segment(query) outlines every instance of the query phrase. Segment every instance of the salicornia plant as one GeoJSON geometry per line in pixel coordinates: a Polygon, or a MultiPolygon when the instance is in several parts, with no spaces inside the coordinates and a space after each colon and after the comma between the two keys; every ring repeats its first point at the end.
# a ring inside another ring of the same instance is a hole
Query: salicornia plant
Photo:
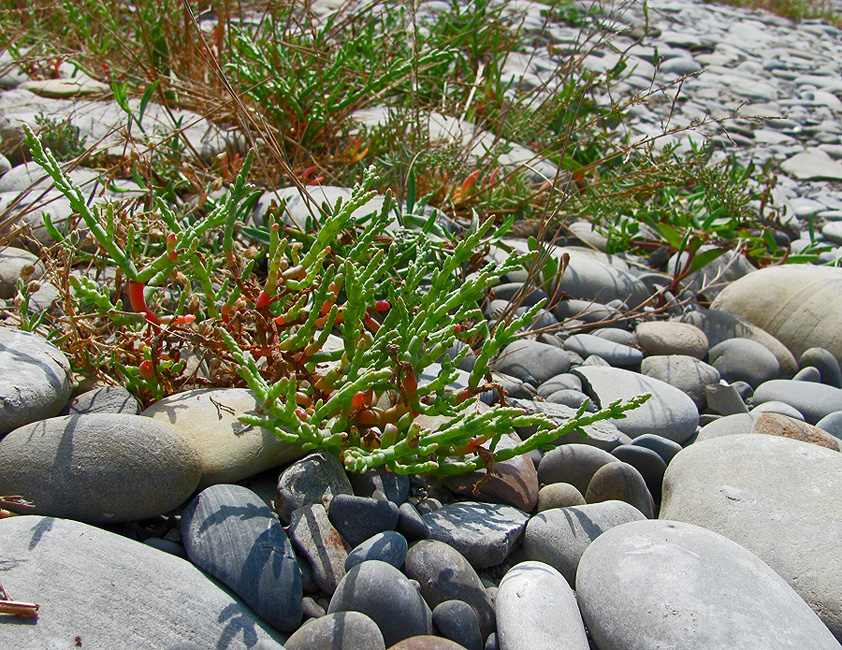
{"type": "MultiPolygon", "coordinates": [[[[340,457],[349,471],[360,472],[385,464],[394,472],[451,475],[478,469],[552,443],[560,435],[600,420],[619,417],[647,399],[646,395],[587,414],[583,406],[562,428],[545,416],[502,405],[478,410],[475,396],[497,387],[490,379],[489,361],[535,318],[542,304],[490,331],[478,307],[485,293],[504,274],[520,267],[525,261],[515,254],[502,264],[483,265],[481,252],[493,222],[488,218],[454,246],[436,244],[424,233],[395,226],[391,198],[387,192],[382,209],[360,226],[351,215],[373,198],[376,178],[369,172],[346,203],[337,204],[322,221],[318,232],[305,238],[283,230],[276,219],[270,224],[266,267],[259,279],[253,260],[243,263],[238,252],[238,218],[254,188],[245,181],[253,155],[248,155],[226,198],[204,218],[186,227],[162,205],[157,206],[170,230],[158,255],[139,255],[144,233],[131,232],[124,248],[115,243],[113,209],[92,210],[52,156],[30,130],[26,138],[34,160],[41,165],[79,213],[99,246],[127,276],[131,308],[138,314],[126,328],[146,329],[150,343],[194,326],[192,314],[163,318],[147,306],[143,288],[160,285],[175,272],[191,272],[205,306],[195,309],[209,343],[224,342],[224,356],[262,403],[262,414],[241,415],[242,422],[268,429],[285,441],[309,449],[326,449],[340,457]],[[460,339],[481,340],[473,370],[461,381],[456,366],[471,349],[463,345],[453,360],[446,352],[460,339]],[[517,427],[535,427],[537,432],[514,448],[496,450],[499,440],[517,427]],[[221,241],[217,261],[204,240],[214,237],[221,241]],[[216,272],[223,264],[235,283],[219,282],[216,272]],[[342,343],[332,343],[331,332],[340,333],[342,343]]],[[[126,324],[126,314],[89,280],[74,280],[75,296],[126,324]]],[[[133,376],[153,382],[161,371],[180,371],[173,357],[146,355],[133,376]]]]}

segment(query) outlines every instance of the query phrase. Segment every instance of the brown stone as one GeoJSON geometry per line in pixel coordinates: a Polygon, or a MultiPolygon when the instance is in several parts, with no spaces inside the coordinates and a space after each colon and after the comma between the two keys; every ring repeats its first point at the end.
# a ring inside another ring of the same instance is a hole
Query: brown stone
{"type": "Polygon", "coordinates": [[[839,440],[827,432],[813,425],[803,422],[782,414],[769,412],[762,414],[753,421],[750,433],[774,435],[781,436],[826,447],[835,451],[840,451],[839,440]]]}
{"type": "Polygon", "coordinates": [[[428,635],[407,638],[389,647],[387,650],[466,650],[463,646],[445,638],[428,635]]]}

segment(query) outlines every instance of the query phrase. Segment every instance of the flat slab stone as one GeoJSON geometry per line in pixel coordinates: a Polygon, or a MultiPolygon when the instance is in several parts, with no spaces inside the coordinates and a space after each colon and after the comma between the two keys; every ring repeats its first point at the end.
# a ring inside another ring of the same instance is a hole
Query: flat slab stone
{"type": "Polygon", "coordinates": [[[673,521],[646,520],[628,523],[611,529],[595,540],[583,554],[577,575],[576,594],[585,622],[599,650],[624,650],[641,647],[683,650],[721,650],[725,648],[762,648],[772,650],[838,650],[840,646],[820,620],[788,584],[758,557],[724,536],[697,526],[673,521]]]}
{"type": "Polygon", "coordinates": [[[0,561],[3,587],[17,600],[39,603],[40,607],[37,623],[29,624],[4,620],[0,627],[0,647],[18,650],[39,650],[76,647],[76,637],[81,638],[82,648],[169,648],[178,643],[190,642],[201,648],[224,648],[228,650],[247,650],[262,641],[275,642],[284,640],[248,608],[189,562],[127,538],[72,520],[38,516],[22,516],[0,520],[0,561]]]}
{"type": "Polygon", "coordinates": [[[693,400],[686,394],[677,388],[659,380],[623,369],[591,366],[581,366],[574,369],[573,373],[581,377],[586,386],[587,392],[596,399],[599,405],[605,406],[619,399],[629,399],[648,392],[652,397],[640,407],[626,413],[626,418],[614,420],[616,427],[632,438],[646,434],[655,434],[680,443],[691,437],[695,431],[699,421],[699,412],[693,400]]]}
{"type": "Polygon", "coordinates": [[[826,153],[818,148],[807,152],[798,153],[780,164],[782,171],[789,175],[801,180],[842,180],[842,164],[832,158],[826,153]]]}
{"type": "Polygon", "coordinates": [[[475,568],[484,568],[500,564],[509,554],[520,537],[529,518],[527,514],[516,508],[506,505],[471,502],[460,502],[446,505],[441,508],[422,517],[430,529],[430,539],[441,541],[450,545],[464,555],[475,568]]]}
{"type": "Polygon", "coordinates": [[[842,555],[839,551],[839,541],[842,537],[842,519],[839,515],[842,498],[842,454],[823,447],[778,436],[747,434],[726,436],[695,443],[677,454],[668,467],[664,478],[661,517],[695,524],[723,534],[756,554],[786,580],[817,613],[838,639],[842,639],[842,555]]]}

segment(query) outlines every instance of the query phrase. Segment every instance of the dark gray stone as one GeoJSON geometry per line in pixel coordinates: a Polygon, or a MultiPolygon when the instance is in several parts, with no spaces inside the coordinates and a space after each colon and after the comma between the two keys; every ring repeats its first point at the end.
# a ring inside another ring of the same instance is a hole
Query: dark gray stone
{"type": "Polygon", "coordinates": [[[352,549],[379,532],[394,530],[398,522],[399,512],[398,506],[392,502],[350,495],[340,494],[333,497],[328,514],[330,521],[348,542],[352,549]]]}
{"type": "Polygon", "coordinates": [[[353,474],[348,477],[353,488],[353,494],[362,497],[371,497],[378,490],[385,495],[387,499],[399,506],[406,501],[410,485],[408,476],[389,471],[385,466],[380,466],[361,474],[353,474]]]}
{"type": "Polygon", "coordinates": [[[681,445],[665,438],[651,434],[646,434],[635,439],[631,444],[644,447],[652,450],[659,454],[667,466],[676,454],[682,450],[681,445]]]}
{"type": "Polygon", "coordinates": [[[409,541],[421,540],[429,538],[430,533],[429,528],[416,508],[410,503],[402,503],[399,509],[399,516],[396,530],[400,533],[409,541]]]}
{"type": "Polygon", "coordinates": [[[75,635],[81,637],[84,648],[125,648],[128,638],[134,635],[131,647],[168,648],[179,643],[191,643],[204,649],[248,650],[262,640],[282,639],[249,608],[187,561],[107,531],[71,520],[37,516],[21,516],[4,519],[0,524],[3,587],[17,600],[37,602],[40,606],[37,622],[28,623],[4,620],[0,627],[0,647],[18,650],[42,650],[53,647],[73,648],[75,635]]]}
{"type": "Polygon", "coordinates": [[[661,486],[666,467],[666,463],[656,451],[640,446],[631,444],[617,447],[611,453],[620,460],[637,469],[645,481],[646,485],[656,504],[660,503],[661,497],[661,486]]]}
{"type": "Polygon", "coordinates": [[[220,484],[205,489],[191,502],[182,515],[182,537],[189,557],[200,568],[226,585],[272,626],[282,631],[292,631],[300,625],[302,614],[302,583],[297,561],[287,535],[270,510],[256,494],[241,486],[220,484]]]}
{"type": "Polygon", "coordinates": [[[331,598],[328,610],[328,615],[346,611],[356,611],[367,615],[375,622],[382,633],[385,645],[389,647],[404,639],[415,636],[432,634],[432,613],[420,593],[400,571],[388,563],[370,560],[353,567],[342,580],[331,598]]]}
{"type": "Polygon", "coordinates": [[[197,486],[201,472],[198,453],[190,442],[179,435],[171,425],[137,415],[95,414],[61,416],[22,426],[0,439],[0,494],[22,496],[35,504],[35,509],[26,512],[56,516],[94,523],[112,523],[149,518],[168,512],[188,499],[197,486]]]}
{"type": "Polygon", "coordinates": [[[627,502],[639,510],[648,518],[653,517],[653,500],[643,477],[637,469],[626,463],[621,462],[617,463],[610,463],[600,468],[591,479],[584,497],[588,503],[596,503],[611,500],[618,500],[627,502]]]}
{"type": "Polygon", "coordinates": [[[430,538],[449,544],[461,553],[477,568],[484,568],[500,564],[511,552],[519,538],[529,516],[516,508],[507,505],[472,502],[460,502],[447,505],[422,517],[430,529],[430,538]]]}
{"type": "Polygon", "coordinates": [[[368,615],[354,611],[343,611],[307,621],[287,639],[284,646],[286,650],[385,650],[385,642],[378,626],[368,615]]]}
{"type": "Polygon", "coordinates": [[[466,602],[459,600],[448,600],[436,606],[432,611],[433,622],[441,636],[461,645],[467,650],[483,650],[483,641],[480,631],[478,619],[475,610],[466,602]]]}
{"type": "Polygon", "coordinates": [[[623,650],[636,647],[644,637],[649,647],[703,650],[743,647],[775,650],[838,649],[839,645],[827,629],[793,589],[760,559],[738,544],[710,530],[680,522],[647,520],[628,523],[611,529],[594,541],[582,556],[577,573],[576,594],[584,620],[595,643],[602,650],[623,650]]]}
{"type": "Polygon", "coordinates": [[[460,600],[469,604],[476,613],[483,639],[495,629],[495,616],[491,598],[471,564],[465,557],[450,545],[434,540],[426,540],[414,544],[407,554],[405,565],[406,576],[419,582],[422,596],[432,609],[449,600],[460,600]]]}
{"type": "Polygon", "coordinates": [[[349,553],[345,562],[345,570],[347,571],[366,560],[378,560],[389,563],[397,568],[402,567],[407,554],[408,546],[406,539],[398,532],[386,531],[377,534],[360,544],[349,553]]]}
{"type": "Polygon", "coordinates": [[[817,422],[816,426],[826,431],[837,438],[842,439],[842,411],[835,411],[830,413],[817,422]]]}
{"type": "Polygon", "coordinates": [[[799,359],[799,368],[811,366],[818,369],[823,383],[842,389],[842,372],[835,356],[826,349],[814,347],[804,351],[799,359]]]}

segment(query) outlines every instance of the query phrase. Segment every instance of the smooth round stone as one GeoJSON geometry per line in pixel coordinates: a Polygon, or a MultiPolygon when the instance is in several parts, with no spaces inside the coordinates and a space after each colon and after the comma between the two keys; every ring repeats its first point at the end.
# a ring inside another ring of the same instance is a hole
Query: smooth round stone
{"type": "Polygon", "coordinates": [[[72,415],[78,414],[105,413],[136,415],[140,413],[140,404],[137,399],[122,386],[105,386],[84,393],[70,400],[67,406],[68,413],[72,415]]]}
{"type": "Polygon", "coordinates": [[[526,306],[533,306],[542,300],[549,302],[549,298],[544,290],[532,286],[528,286],[520,282],[512,282],[497,285],[493,289],[493,293],[496,299],[507,301],[512,301],[516,296],[521,305],[526,306]]]}
{"type": "MultiPolygon", "coordinates": [[[[728,251],[683,279],[683,285],[693,292],[702,293],[710,300],[716,297],[727,284],[756,270],[755,266],[751,264],[745,256],[735,251],[728,251]]],[[[686,262],[686,256],[677,254],[668,261],[668,269],[671,274],[676,274],[678,266],[683,266],[686,262]]],[[[703,252],[714,249],[712,245],[705,244],[698,251],[703,252]]],[[[710,345],[715,345],[711,340],[710,345]]]]}
{"type": "Polygon", "coordinates": [[[115,414],[90,414],[55,417],[20,427],[0,440],[0,494],[22,496],[35,504],[35,509],[28,512],[97,523],[112,523],[145,519],[168,512],[188,499],[198,484],[200,469],[198,453],[191,443],[183,438],[168,424],[139,416],[115,414]]]}
{"type": "Polygon", "coordinates": [[[399,509],[393,502],[342,494],[336,494],[330,504],[328,514],[330,521],[353,548],[378,533],[395,529],[398,521],[399,509]]]}
{"type": "Polygon", "coordinates": [[[818,369],[821,377],[822,382],[838,388],[842,388],[842,374],[839,363],[834,355],[824,348],[814,347],[806,350],[802,353],[799,359],[799,367],[803,368],[811,366],[818,369]]]}
{"type": "Polygon", "coordinates": [[[778,361],[782,377],[791,377],[796,373],[798,368],[796,359],[787,347],[779,340],[763,329],[745,320],[725,311],[700,309],[683,314],[675,319],[680,322],[689,323],[698,327],[705,333],[711,347],[725,340],[736,338],[747,338],[760,343],[773,353],[778,361]]]}
{"type": "Polygon", "coordinates": [[[629,444],[616,447],[611,453],[621,461],[630,465],[639,471],[645,481],[648,489],[656,503],[660,503],[661,495],[661,485],[666,467],[666,463],[657,452],[638,445],[629,444]]]}
{"type": "Polygon", "coordinates": [[[648,520],[628,523],[611,529],[592,543],[581,557],[576,582],[576,594],[584,620],[593,639],[600,650],[625,650],[638,646],[644,638],[648,647],[715,650],[725,648],[761,648],[773,650],[798,650],[803,648],[837,650],[839,645],[824,625],[789,585],[760,559],[744,548],[719,534],[694,525],[673,521],[648,520]]]}
{"type": "Polygon", "coordinates": [[[756,416],[748,413],[736,413],[722,417],[702,427],[696,439],[696,443],[713,438],[719,438],[723,436],[731,436],[740,433],[746,433],[750,432],[756,416]]]}
{"type": "Polygon", "coordinates": [[[182,515],[181,532],[185,548],[192,562],[204,571],[225,584],[269,624],[281,631],[294,631],[301,623],[303,594],[300,571],[292,546],[284,530],[260,497],[246,488],[236,485],[214,485],[201,492],[188,506],[182,515]]]}
{"type": "Polygon", "coordinates": [[[842,319],[842,269],[809,265],[786,265],[777,267],[767,267],[738,280],[725,289],[714,302],[713,307],[731,313],[756,325],[778,339],[795,354],[799,356],[810,348],[817,347],[826,349],[839,361],[842,357],[842,336],[838,324],[842,319]]]}
{"type": "Polygon", "coordinates": [[[563,373],[552,378],[541,384],[538,388],[537,393],[540,397],[547,398],[555,392],[561,390],[575,390],[581,392],[582,388],[582,383],[580,379],[574,375],[569,373],[563,373]]]}
{"type": "Polygon", "coordinates": [[[612,500],[603,502],[548,510],[538,513],[531,518],[524,533],[523,547],[527,559],[546,563],[562,574],[572,588],[575,583],[576,571],[582,555],[589,544],[608,529],[632,521],[644,519],[644,515],[638,509],[623,501],[612,500]]]}
{"type": "Polygon", "coordinates": [[[638,365],[643,359],[643,353],[637,349],[588,334],[578,334],[569,337],[564,343],[564,349],[574,352],[585,358],[595,355],[600,357],[613,367],[632,367],[638,365]]]}
{"type": "Polygon", "coordinates": [[[842,409],[842,390],[825,384],[787,380],[774,380],[761,384],[755,391],[752,401],[755,405],[770,401],[781,401],[793,407],[803,415],[807,422],[814,424],[830,413],[842,409]]]}
{"type": "Polygon", "coordinates": [[[809,381],[819,383],[821,383],[821,374],[819,370],[812,366],[805,366],[800,369],[792,379],[798,381],[809,381]]]}
{"type": "Polygon", "coordinates": [[[418,635],[399,642],[389,647],[387,650],[467,650],[465,647],[453,641],[438,636],[426,635],[418,635]]]}
{"type": "MultiPolygon", "coordinates": [[[[585,402],[590,400],[583,392],[575,390],[565,389],[556,391],[546,398],[547,402],[566,406],[570,408],[577,409],[585,402]]],[[[590,404],[588,410],[593,411],[594,409],[592,404],[590,404]]]]}
{"type": "Polygon", "coordinates": [[[758,416],[763,413],[776,413],[784,415],[797,420],[804,421],[804,416],[795,408],[783,402],[777,401],[768,401],[752,408],[749,412],[754,415],[758,416]]]}
{"type": "Polygon", "coordinates": [[[483,650],[483,642],[476,613],[470,605],[460,600],[448,600],[435,607],[432,612],[433,622],[440,635],[462,646],[468,650],[483,650]]]}
{"type": "Polygon", "coordinates": [[[34,254],[26,250],[11,247],[0,250],[0,298],[6,299],[13,298],[17,290],[17,281],[23,277],[25,283],[34,280],[40,279],[44,273],[44,266],[34,254]],[[22,273],[25,269],[30,270],[29,274],[24,277],[22,273]]]}
{"type": "Polygon", "coordinates": [[[353,489],[344,468],[337,458],[326,451],[317,451],[293,463],[282,472],[278,479],[275,508],[283,522],[288,522],[293,511],[308,504],[321,503],[327,510],[334,496],[340,494],[353,495],[353,489]]]}
{"type": "Polygon", "coordinates": [[[619,399],[629,399],[648,392],[652,397],[638,408],[625,413],[625,418],[614,421],[618,429],[633,438],[648,433],[659,435],[680,443],[686,441],[695,432],[699,419],[698,409],[690,397],[678,389],[662,381],[619,368],[579,367],[573,371],[584,380],[587,393],[595,398],[599,405],[607,405],[619,399]]]}
{"type": "Polygon", "coordinates": [[[662,355],[646,357],[641,364],[640,373],[672,385],[688,395],[694,402],[698,409],[703,409],[706,404],[706,386],[720,382],[720,374],[717,369],[695,357],[684,355],[662,355]]]}
{"type": "Polygon", "coordinates": [[[475,611],[483,639],[495,629],[495,612],[488,592],[474,569],[465,557],[450,545],[434,540],[426,540],[414,544],[407,553],[405,565],[405,574],[419,584],[422,596],[430,607],[434,608],[446,601],[459,600],[468,603],[475,611]]]}
{"type": "Polygon", "coordinates": [[[399,508],[399,516],[396,530],[405,537],[409,541],[428,539],[430,533],[429,528],[415,507],[410,503],[403,503],[399,508]]]}
{"type": "Polygon", "coordinates": [[[653,516],[652,498],[642,475],[635,467],[623,462],[610,463],[597,470],[589,484],[585,496],[586,502],[591,504],[611,500],[618,500],[626,502],[638,509],[647,519],[653,516]]]}
{"type": "Polygon", "coordinates": [[[291,541],[298,553],[308,561],[313,573],[313,578],[318,588],[325,593],[333,594],[339,581],[345,576],[349,551],[348,544],[331,524],[324,506],[319,503],[303,506],[292,513],[288,531],[291,541]]]}
{"type": "Polygon", "coordinates": [[[538,478],[541,484],[566,483],[573,485],[581,494],[585,493],[592,477],[603,465],[619,461],[608,452],[590,445],[572,443],[559,446],[544,455],[538,467],[538,478]]]}
{"type": "Polygon", "coordinates": [[[62,352],[39,335],[8,327],[0,327],[0,366],[3,370],[0,380],[0,436],[23,425],[55,416],[63,409],[70,396],[70,363],[62,352]]]}
{"type": "Polygon", "coordinates": [[[552,312],[560,322],[564,322],[569,327],[573,321],[578,320],[583,322],[592,324],[607,321],[617,315],[615,310],[604,305],[590,300],[566,299],[560,301],[552,308],[552,312]]]}
{"type": "Polygon", "coordinates": [[[635,334],[626,330],[615,327],[607,327],[593,330],[591,334],[615,343],[625,345],[632,347],[639,347],[639,343],[635,334]]]}
{"type": "Polygon", "coordinates": [[[752,340],[736,338],[721,342],[711,348],[708,355],[710,364],[719,371],[721,378],[729,382],[741,380],[749,383],[752,387],[756,387],[760,384],[777,378],[779,374],[779,366],[776,358],[765,346],[752,340]]]}
{"type": "Polygon", "coordinates": [[[432,634],[432,614],[418,590],[398,569],[387,563],[375,560],[370,560],[353,567],[339,584],[330,601],[327,614],[349,611],[361,612],[374,620],[381,632],[387,647],[412,636],[432,634]]]}
{"type": "Polygon", "coordinates": [[[235,482],[288,462],[300,455],[300,448],[284,442],[267,430],[240,422],[238,418],[243,415],[263,415],[262,404],[249,389],[237,388],[218,389],[197,389],[170,396],[160,400],[145,410],[142,415],[171,424],[185,437],[193,441],[199,452],[202,464],[202,476],[199,489],[215,484],[235,482]]]}
{"type": "Polygon", "coordinates": [[[842,439],[842,411],[836,411],[831,413],[830,413],[817,422],[816,426],[837,438],[842,439]]]}
{"type": "Polygon", "coordinates": [[[682,446],[675,442],[665,438],[651,434],[646,434],[633,440],[630,444],[637,446],[641,446],[656,452],[668,466],[676,454],[682,450],[682,446]]]}
{"type": "Polygon", "coordinates": [[[0,626],[0,648],[34,650],[74,647],[74,637],[80,636],[85,648],[125,648],[130,637],[129,647],[166,648],[188,641],[202,649],[254,650],[261,641],[271,641],[279,636],[250,609],[189,562],[116,534],[68,519],[34,516],[20,516],[0,520],[0,535],[4,560],[2,585],[17,600],[36,602],[40,605],[37,621],[30,624],[5,619],[0,626]]]}
{"type": "Polygon", "coordinates": [[[698,359],[703,359],[707,353],[709,346],[708,339],[702,330],[690,324],[671,321],[646,321],[638,324],[634,331],[640,346],[650,355],[679,355],[692,357],[698,359]]]}
{"type": "Polygon", "coordinates": [[[345,570],[347,571],[366,560],[380,560],[399,568],[403,565],[407,552],[408,547],[406,539],[398,532],[386,531],[377,534],[360,544],[349,553],[345,562],[345,570]]]}
{"type": "Polygon", "coordinates": [[[570,366],[570,358],[564,350],[548,344],[522,339],[509,344],[501,352],[497,360],[492,363],[492,367],[496,370],[537,386],[557,375],[567,372],[570,366]]]}
{"type": "Polygon", "coordinates": [[[681,75],[692,74],[702,70],[702,66],[697,62],[691,58],[676,57],[664,61],[659,68],[661,72],[681,75]]]}
{"type": "Polygon", "coordinates": [[[589,650],[588,640],[573,590],[562,575],[550,565],[536,561],[529,561],[518,564],[507,572],[500,583],[495,602],[497,614],[497,629],[498,645],[501,649],[544,650],[551,648],[563,648],[567,650],[589,650]]]}
{"type": "Polygon", "coordinates": [[[559,482],[546,485],[540,489],[538,496],[537,511],[540,512],[551,509],[583,505],[587,502],[581,492],[574,486],[568,483],[559,482]]]}
{"type": "MultiPolygon", "coordinates": [[[[838,639],[842,637],[842,558],[837,540],[842,539],[842,519],[838,515],[842,491],[842,454],[819,446],[771,435],[734,435],[695,443],[677,455],[665,473],[661,518],[688,522],[721,533],[756,554],[789,583],[817,613],[838,639]]],[[[779,621],[777,629],[790,629],[779,621]]]]}
{"type": "Polygon", "coordinates": [[[556,247],[554,252],[560,256],[567,252],[570,256],[569,262],[562,277],[559,288],[575,299],[606,302],[617,299],[624,301],[631,307],[636,307],[649,299],[650,295],[646,285],[625,269],[621,268],[621,264],[625,266],[616,256],[594,253],[588,249],[577,247],[556,247]]]}
{"type": "Polygon", "coordinates": [[[377,624],[368,616],[360,612],[349,611],[330,614],[307,621],[285,641],[284,646],[285,650],[385,650],[385,642],[377,624]]]}
{"type": "MultiPolygon", "coordinates": [[[[388,470],[385,466],[380,466],[361,474],[353,474],[348,477],[352,486],[354,495],[364,497],[371,497],[376,491],[380,491],[389,500],[400,506],[407,498],[410,487],[409,476],[401,475],[388,470]]],[[[339,467],[343,468],[340,462],[339,467]]]]}
{"type": "Polygon", "coordinates": [[[475,568],[484,568],[500,564],[510,554],[519,539],[529,515],[512,506],[465,501],[446,505],[441,508],[422,517],[430,529],[430,539],[441,541],[452,546],[467,558],[475,568]]]}

